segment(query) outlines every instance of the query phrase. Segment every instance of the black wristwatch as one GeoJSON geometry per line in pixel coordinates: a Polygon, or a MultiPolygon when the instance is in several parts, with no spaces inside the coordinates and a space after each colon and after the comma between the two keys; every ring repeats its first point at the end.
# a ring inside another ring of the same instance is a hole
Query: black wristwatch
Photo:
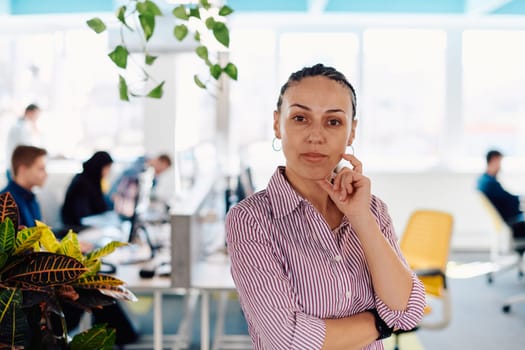
{"type": "Polygon", "coordinates": [[[391,336],[393,331],[393,328],[389,327],[385,322],[379,315],[376,309],[372,309],[366,310],[369,312],[373,314],[375,319],[375,326],[379,334],[378,338],[375,340],[379,340],[387,338],[391,336]]]}

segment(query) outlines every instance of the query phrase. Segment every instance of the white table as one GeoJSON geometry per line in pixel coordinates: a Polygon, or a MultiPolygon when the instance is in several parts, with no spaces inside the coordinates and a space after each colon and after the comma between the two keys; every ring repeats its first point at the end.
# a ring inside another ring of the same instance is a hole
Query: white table
{"type": "Polygon", "coordinates": [[[229,258],[225,255],[217,255],[207,261],[198,263],[194,268],[192,275],[192,287],[200,291],[201,299],[201,350],[209,350],[210,344],[210,321],[209,317],[210,301],[210,294],[213,292],[221,292],[221,299],[218,307],[217,314],[215,338],[213,349],[219,349],[222,342],[232,341],[246,348],[251,349],[251,340],[249,336],[241,335],[223,335],[223,330],[226,304],[228,293],[236,291],[235,285],[231,276],[229,258]]]}
{"type": "MultiPolygon", "coordinates": [[[[171,281],[169,277],[163,277],[155,276],[152,278],[140,278],[139,273],[140,265],[118,265],[116,277],[126,282],[126,287],[132,291],[138,293],[152,293],[153,297],[153,350],[162,350],[164,346],[163,321],[163,311],[162,302],[163,294],[174,294],[185,295],[185,301],[186,305],[185,314],[182,322],[178,330],[177,335],[182,338],[187,337],[189,342],[189,334],[185,334],[189,331],[193,314],[194,303],[191,301],[196,300],[198,295],[194,291],[182,288],[171,288],[171,281]]],[[[125,347],[128,348],[134,348],[133,343],[125,347]]]]}

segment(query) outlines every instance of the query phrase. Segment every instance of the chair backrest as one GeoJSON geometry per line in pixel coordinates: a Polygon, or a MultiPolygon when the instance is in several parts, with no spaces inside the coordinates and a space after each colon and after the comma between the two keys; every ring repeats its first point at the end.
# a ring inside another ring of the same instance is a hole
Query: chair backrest
{"type": "Polygon", "coordinates": [[[446,288],[446,284],[445,273],[448,260],[453,224],[453,216],[446,212],[434,210],[416,210],[411,215],[409,219],[405,230],[401,238],[400,245],[403,254],[411,268],[416,271],[433,270],[439,271],[441,275],[424,277],[420,275],[420,280],[424,283],[426,293],[440,298],[446,288]]]}
{"type": "Polygon", "coordinates": [[[409,219],[405,230],[401,238],[400,247],[405,257],[413,269],[418,269],[438,268],[445,271],[448,260],[453,223],[453,216],[446,212],[434,210],[416,210],[411,215],[409,219]]]}
{"type": "Polygon", "coordinates": [[[490,218],[493,224],[495,231],[495,232],[499,233],[503,231],[507,228],[506,224],[503,220],[501,216],[494,206],[483,192],[478,192],[480,197],[481,202],[484,208],[489,215],[490,218]]]}

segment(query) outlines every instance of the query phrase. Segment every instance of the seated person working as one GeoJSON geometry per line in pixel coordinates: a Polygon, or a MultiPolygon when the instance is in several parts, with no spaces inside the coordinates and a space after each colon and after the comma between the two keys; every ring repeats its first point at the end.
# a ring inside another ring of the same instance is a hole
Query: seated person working
{"type": "MultiPolygon", "coordinates": [[[[72,229],[76,232],[84,228],[81,224],[81,219],[88,216],[102,213],[108,210],[104,197],[102,186],[103,180],[108,178],[113,161],[111,157],[106,151],[95,152],[92,157],[83,163],[83,171],[75,175],[67,190],[61,214],[64,225],[66,229],[72,229]]],[[[116,329],[116,344],[120,345],[134,342],[138,336],[137,332],[119,303],[102,308],[93,310],[94,324],[105,323],[108,327],[116,329]]],[[[84,311],[73,307],[66,306],[64,309],[68,328],[72,329],[78,326],[81,317],[84,311]]]]}
{"type": "Polygon", "coordinates": [[[113,183],[107,196],[108,202],[111,209],[115,204],[115,196],[124,193],[128,192],[127,187],[131,185],[132,186],[138,183],[139,181],[140,174],[144,173],[149,168],[153,169],[152,189],[156,186],[159,175],[160,175],[170,168],[172,164],[171,158],[166,154],[160,154],[155,157],[149,158],[151,157],[142,156],[136,159],[131,166],[124,170],[116,179],[113,183]]]}
{"type": "Polygon", "coordinates": [[[505,190],[498,180],[497,176],[501,169],[501,162],[503,158],[503,154],[499,151],[495,150],[491,150],[486,155],[486,160],[487,164],[485,173],[480,176],[477,183],[477,189],[485,195],[495,208],[503,219],[512,229],[515,238],[525,238],[525,218],[520,206],[520,197],[510,193],[505,190]]]}
{"type": "Polygon", "coordinates": [[[75,175],[67,189],[61,213],[63,223],[66,228],[70,228],[77,232],[84,228],[81,223],[81,219],[85,217],[106,212],[110,209],[105,200],[102,185],[109,175],[113,161],[109,153],[102,151],[98,151],[92,155],[92,157],[83,163],[83,171],[75,175]]]}
{"type": "Polygon", "coordinates": [[[20,226],[30,227],[35,226],[35,220],[42,220],[40,207],[36,197],[32,191],[34,187],[39,187],[43,186],[47,177],[46,164],[46,160],[47,150],[33,146],[19,145],[14,150],[11,157],[11,167],[13,174],[7,185],[0,193],[10,192],[14,199],[18,207],[19,213],[19,222],[20,226]]]}

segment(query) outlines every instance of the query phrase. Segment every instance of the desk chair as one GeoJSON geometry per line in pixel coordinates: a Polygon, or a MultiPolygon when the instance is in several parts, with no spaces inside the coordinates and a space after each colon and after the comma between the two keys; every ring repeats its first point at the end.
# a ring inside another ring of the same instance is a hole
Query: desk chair
{"type": "Polygon", "coordinates": [[[487,197],[481,192],[479,192],[480,199],[484,208],[492,221],[494,229],[490,251],[490,256],[491,260],[494,265],[494,271],[487,274],[487,280],[489,284],[493,282],[494,274],[496,272],[504,272],[517,266],[519,278],[523,277],[524,272],[522,267],[525,248],[525,240],[518,240],[514,239],[513,228],[504,221],[496,209],[487,197]],[[515,258],[507,254],[510,250],[518,254],[515,258]]]}
{"type": "Polygon", "coordinates": [[[446,280],[446,267],[448,260],[453,224],[453,218],[451,214],[435,210],[416,210],[411,214],[400,242],[400,248],[411,269],[415,272],[422,282],[425,288],[428,304],[425,310],[425,316],[417,327],[408,331],[395,331],[393,336],[395,337],[395,345],[394,349],[399,350],[399,336],[404,333],[414,331],[420,327],[430,329],[443,329],[449,324],[451,317],[451,303],[446,280]],[[438,320],[429,320],[430,314],[435,314],[433,309],[428,305],[440,304],[441,314],[438,320]]]}

